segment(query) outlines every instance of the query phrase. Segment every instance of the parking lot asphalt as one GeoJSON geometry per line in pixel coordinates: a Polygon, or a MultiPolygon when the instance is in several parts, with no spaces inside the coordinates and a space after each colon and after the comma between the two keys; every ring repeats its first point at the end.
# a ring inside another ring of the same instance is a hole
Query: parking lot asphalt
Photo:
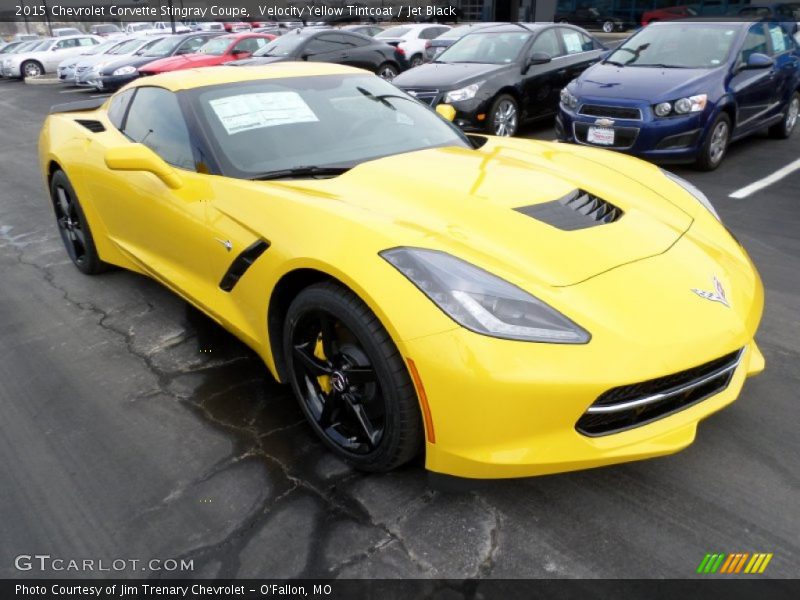
{"type": "MultiPolygon", "coordinates": [[[[341,577],[493,577],[500,578],[591,577],[613,578],[692,577],[706,552],[767,552],[775,554],[764,577],[796,577],[800,566],[800,445],[797,419],[800,376],[800,171],[741,200],[728,195],[800,157],[800,134],[785,142],[759,137],[735,144],[720,169],[711,173],[673,168],[707,193],[760,270],[766,289],[766,308],[758,339],[767,361],[766,373],[748,382],[739,401],[701,424],[695,443],[677,456],[562,475],[492,483],[476,492],[448,493],[431,489],[420,463],[386,475],[361,475],[337,460],[316,440],[287,389],[276,384],[253,353],[171,293],[144,277],[120,270],[95,278],[83,276],[70,264],[63,249],[36,162],[37,134],[50,104],[85,98],[88,92],[62,93],[62,88],[0,81],[0,441],[0,577],[42,576],[38,571],[17,571],[14,556],[38,553],[64,558],[125,559],[192,558],[192,573],[140,572],[131,568],[119,573],[44,572],[44,576],[341,577]]],[[[527,137],[554,139],[551,121],[524,129],[527,137]]],[[[647,294],[647,290],[620,290],[625,294],[647,294]]]]}

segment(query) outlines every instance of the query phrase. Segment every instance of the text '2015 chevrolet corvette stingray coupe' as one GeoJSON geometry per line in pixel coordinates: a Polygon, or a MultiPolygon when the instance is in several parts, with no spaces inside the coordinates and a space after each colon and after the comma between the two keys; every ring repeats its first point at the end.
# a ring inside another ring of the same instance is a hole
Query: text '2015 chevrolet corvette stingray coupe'
{"type": "Polygon", "coordinates": [[[319,63],[285,63],[266,67],[198,69],[143,78],[98,105],[54,107],[40,138],[40,160],[65,248],[79,270],[92,275],[114,265],[152,276],[254,348],[277,379],[290,384],[312,428],[333,451],[361,469],[380,471],[398,467],[424,451],[426,468],[435,473],[474,478],[518,477],[573,470],[668,454],[691,444],[699,421],[734,401],[748,376],[763,370],[764,360],[753,339],[764,307],[762,282],[745,251],[725,228],[705,196],[688,182],[637,159],[597,149],[526,140],[466,135],[445,119],[447,105],[436,112],[376,76],[349,67],[319,63]]]}

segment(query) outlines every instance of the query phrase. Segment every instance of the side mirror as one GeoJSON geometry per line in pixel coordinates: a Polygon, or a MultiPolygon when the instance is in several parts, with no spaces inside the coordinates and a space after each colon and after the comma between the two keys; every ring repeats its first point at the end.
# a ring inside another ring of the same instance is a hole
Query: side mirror
{"type": "Polygon", "coordinates": [[[749,57],[746,63],[740,67],[744,70],[752,70],[772,67],[774,64],[774,59],[762,53],[752,53],[749,57]]]}
{"type": "Polygon", "coordinates": [[[456,114],[456,110],[452,105],[448,104],[438,104],[435,109],[438,114],[447,120],[451,122],[455,120],[456,114]]]}
{"type": "Polygon", "coordinates": [[[105,163],[109,169],[119,171],[140,171],[149,172],[155,175],[166,185],[172,189],[178,189],[184,184],[176,171],[151,150],[140,143],[132,143],[127,145],[114,147],[107,150],[104,157],[105,163]]]}
{"type": "Polygon", "coordinates": [[[526,66],[538,65],[545,64],[551,62],[552,58],[549,54],[541,52],[534,52],[529,56],[526,66]]]}

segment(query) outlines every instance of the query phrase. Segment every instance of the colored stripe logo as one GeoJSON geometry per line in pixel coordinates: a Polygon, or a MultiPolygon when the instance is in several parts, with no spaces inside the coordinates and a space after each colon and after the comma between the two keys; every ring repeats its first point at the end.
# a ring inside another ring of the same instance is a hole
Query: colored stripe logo
{"type": "Polygon", "coordinates": [[[697,568],[696,572],[700,574],[759,574],[764,573],[773,556],[773,553],[708,553],[703,559],[697,568]]]}

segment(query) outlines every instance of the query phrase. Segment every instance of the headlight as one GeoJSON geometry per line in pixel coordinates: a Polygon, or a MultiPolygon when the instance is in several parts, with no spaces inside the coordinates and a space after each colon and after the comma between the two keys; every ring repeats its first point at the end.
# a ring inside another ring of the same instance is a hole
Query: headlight
{"type": "Polygon", "coordinates": [[[455,102],[467,100],[474,98],[483,81],[481,81],[446,93],[444,100],[445,103],[455,102]]]}
{"type": "Polygon", "coordinates": [[[546,304],[514,285],[462,260],[440,251],[412,248],[396,248],[379,253],[382,257],[394,266],[413,283],[444,312],[460,325],[477,333],[497,338],[526,341],[579,344],[587,343],[591,337],[586,331],[546,304]]]}
{"type": "Polygon", "coordinates": [[[663,102],[656,105],[654,109],[655,114],[660,117],[665,117],[669,115],[673,112],[680,115],[695,112],[699,112],[705,109],[707,102],[707,94],[700,94],[698,95],[681,98],[672,103],[668,102],[663,102]]]}
{"type": "Polygon", "coordinates": [[[138,70],[134,67],[129,65],[128,66],[124,66],[117,69],[111,74],[114,76],[119,76],[131,74],[136,72],[138,70]]]}
{"type": "Polygon", "coordinates": [[[666,170],[661,169],[662,173],[667,177],[685,189],[689,193],[695,197],[714,217],[721,222],[721,219],[717,212],[706,195],[690,182],[666,170]]]}
{"type": "Polygon", "coordinates": [[[663,102],[656,105],[654,111],[657,116],[663,117],[669,115],[672,109],[671,103],[667,102],[663,102]]]}
{"type": "Polygon", "coordinates": [[[560,95],[560,100],[562,104],[571,109],[575,109],[578,104],[578,100],[566,87],[561,90],[560,95]]]}

